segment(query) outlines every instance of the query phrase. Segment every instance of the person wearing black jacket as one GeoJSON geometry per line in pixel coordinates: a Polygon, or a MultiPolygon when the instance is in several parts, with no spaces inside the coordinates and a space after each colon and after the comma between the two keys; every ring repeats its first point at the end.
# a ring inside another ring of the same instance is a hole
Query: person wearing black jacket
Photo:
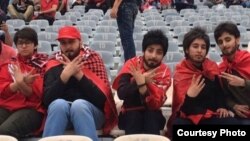
{"type": "Polygon", "coordinates": [[[63,135],[68,125],[72,124],[74,128],[75,134],[89,137],[94,141],[98,141],[98,137],[96,133],[96,129],[103,129],[104,134],[109,132],[113,128],[116,123],[117,116],[115,106],[105,68],[103,62],[98,54],[87,47],[82,45],[80,32],[74,26],[66,26],[59,29],[58,40],[60,44],[61,51],[56,53],[52,59],[48,62],[44,80],[44,98],[43,100],[44,106],[48,108],[48,115],[43,133],[43,137],[59,135],[63,135]]]}

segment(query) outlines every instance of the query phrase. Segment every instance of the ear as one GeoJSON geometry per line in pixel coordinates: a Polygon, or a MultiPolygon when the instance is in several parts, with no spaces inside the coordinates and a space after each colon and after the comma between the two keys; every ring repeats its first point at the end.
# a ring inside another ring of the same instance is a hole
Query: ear
{"type": "Polygon", "coordinates": [[[236,38],[236,44],[239,45],[240,45],[240,37],[236,38]]]}

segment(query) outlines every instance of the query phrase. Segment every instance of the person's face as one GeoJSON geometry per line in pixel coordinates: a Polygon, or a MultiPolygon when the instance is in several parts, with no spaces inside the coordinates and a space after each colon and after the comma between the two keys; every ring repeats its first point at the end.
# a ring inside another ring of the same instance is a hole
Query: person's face
{"type": "Polygon", "coordinates": [[[206,44],[204,40],[202,39],[196,39],[191,43],[189,48],[185,50],[185,52],[188,56],[188,59],[192,61],[194,64],[198,65],[200,64],[205,60],[207,51],[206,50],[206,44]]]}
{"type": "Polygon", "coordinates": [[[235,53],[237,49],[239,44],[239,40],[240,40],[239,38],[235,38],[235,36],[230,34],[226,32],[224,32],[218,39],[218,45],[221,50],[222,54],[226,56],[230,56],[234,54],[235,53]]]}
{"type": "Polygon", "coordinates": [[[78,56],[80,52],[81,44],[80,40],[76,39],[60,39],[59,42],[60,42],[60,46],[62,53],[66,55],[70,60],[72,60],[77,56],[78,56]]]}
{"type": "Polygon", "coordinates": [[[35,46],[34,42],[31,41],[26,39],[21,39],[21,38],[17,40],[16,47],[18,51],[19,54],[24,57],[30,57],[34,54],[35,50],[36,48],[37,50],[37,46],[35,46]]]}
{"type": "Polygon", "coordinates": [[[151,44],[153,45],[149,45],[146,49],[143,56],[144,62],[144,67],[146,67],[146,69],[151,69],[155,68],[160,65],[164,56],[164,52],[161,46],[162,45],[155,44],[151,44]]]}

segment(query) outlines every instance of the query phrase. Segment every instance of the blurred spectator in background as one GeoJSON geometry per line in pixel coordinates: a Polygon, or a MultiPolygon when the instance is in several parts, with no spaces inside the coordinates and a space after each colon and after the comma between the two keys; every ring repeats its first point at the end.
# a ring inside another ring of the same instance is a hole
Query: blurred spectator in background
{"type": "Polygon", "coordinates": [[[176,9],[179,13],[182,9],[188,9],[186,8],[191,9],[189,8],[193,9],[196,9],[197,7],[198,6],[194,5],[194,0],[176,0],[175,3],[176,9]]]}
{"type": "Polygon", "coordinates": [[[6,21],[2,21],[0,25],[0,32],[3,32],[1,33],[0,33],[1,39],[4,43],[10,46],[12,46],[13,42],[13,41],[8,29],[8,25],[4,22],[6,21]]]}
{"type": "Polygon", "coordinates": [[[49,24],[52,25],[55,19],[56,9],[57,11],[58,3],[59,3],[58,0],[41,0],[40,3],[41,7],[39,12],[35,13],[35,19],[44,19],[48,20],[49,24]]]}
{"type": "Polygon", "coordinates": [[[59,11],[63,16],[67,11],[68,0],[59,0],[57,11],[59,11]]]}
{"type": "Polygon", "coordinates": [[[11,18],[16,19],[22,19],[26,21],[30,21],[32,18],[34,11],[34,4],[32,0],[13,0],[8,6],[8,11],[11,17],[11,18]]]}
{"type": "Polygon", "coordinates": [[[79,5],[85,5],[85,0],[74,0],[73,5],[72,3],[71,9],[75,8],[74,7],[74,6],[79,5]]]}
{"type": "Polygon", "coordinates": [[[221,4],[225,5],[224,0],[206,0],[204,3],[204,5],[209,7],[210,8],[216,5],[221,4]]]}
{"type": "Polygon", "coordinates": [[[0,8],[6,15],[7,11],[7,8],[10,0],[0,0],[0,8]]]}
{"type": "Polygon", "coordinates": [[[90,10],[88,9],[99,9],[103,10],[103,11],[105,14],[108,9],[108,7],[106,3],[106,0],[87,0],[85,9],[85,13],[86,13],[90,10]]]}
{"type": "Polygon", "coordinates": [[[171,8],[172,0],[160,0],[161,10],[162,10],[166,9],[171,8]]]}
{"type": "Polygon", "coordinates": [[[227,0],[226,3],[227,7],[231,6],[232,5],[241,5],[245,8],[250,8],[250,0],[227,0]]]}
{"type": "Polygon", "coordinates": [[[41,6],[40,1],[41,0],[33,0],[34,4],[34,11],[40,11],[41,6]]]}

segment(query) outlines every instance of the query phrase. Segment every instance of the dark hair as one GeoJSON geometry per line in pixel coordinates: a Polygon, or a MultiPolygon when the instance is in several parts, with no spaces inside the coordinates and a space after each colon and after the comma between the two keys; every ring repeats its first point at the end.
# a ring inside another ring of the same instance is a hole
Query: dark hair
{"type": "Polygon", "coordinates": [[[187,55],[186,51],[190,46],[192,42],[196,39],[201,39],[205,41],[206,45],[206,54],[208,53],[210,46],[210,42],[209,37],[206,33],[206,30],[200,27],[195,27],[192,29],[184,35],[183,46],[183,50],[185,54],[186,59],[188,57],[188,53],[187,55]]]}
{"type": "Polygon", "coordinates": [[[16,46],[17,44],[17,42],[19,38],[28,40],[34,43],[36,47],[38,44],[38,36],[35,30],[29,27],[24,27],[24,28],[16,32],[14,36],[14,42],[16,46]]]}
{"type": "Polygon", "coordinates": [[[214,36],[216,43],[218,43],[218,39],[224,32],[228,33],[232,35],[234,35],[235,38],[239,38],[240,36],[240,32],[236,24],[235,24],[231,22],[223,22],[221,23],[215,28],[214,32],[214,36]]]}
{"type": "Polygon", "coordinates": [[[164,57],[168,49],[168,38],[166,36],[161,30],[157,29],[155,30],[151,30],[147,32],[144,36],[142,43],[142,49],[144,53],[146,49],[149,45],[156,44],[162,45],[161,46],[164,52],[163,53],[164,57]]]}

